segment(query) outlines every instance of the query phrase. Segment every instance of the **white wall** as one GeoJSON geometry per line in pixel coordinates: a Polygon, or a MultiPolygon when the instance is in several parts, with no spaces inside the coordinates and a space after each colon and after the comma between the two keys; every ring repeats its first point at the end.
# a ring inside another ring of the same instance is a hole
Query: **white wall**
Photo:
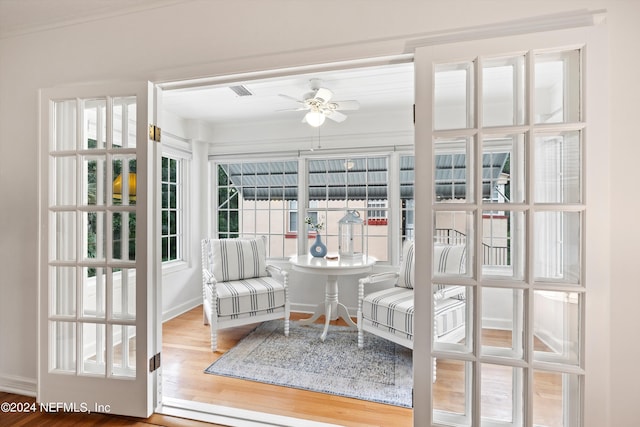
{"type": "Polygon", "coordinates": [[[611,180],[611,293],[610,297],[611,315],[610,343],[601,343],[611,347],[611,426],[634,425],[640,417],[640,406],[637,399],[640,380],[640,343],[635,332],[640,322],[640,311],[637,306],[640,301],[640,276],[637,265],[638,243],[640,239],[640,228],[637,224],[637,214],[640,210],[640,200],[637,186],[640,181],[640,169],[637,164],[640,157],[640,147],[633,133],[633,126],[640,114],[640,85],[637,80],[637,72],[640,68],[640,58],[630,53],[637,51],[637,42],[640,30],[637,20],[640,15],[640,2],[625,2],[624,8],[617,8],[615,3],[610,5],[609,23],[610,31],[610,78],[611,180]],[[631,228],[624,224],[630,224],[635,224],[631,228]]]}
{"type": "Polygon", "coordinates": [[[206,209],[208,192],[207,181],[207,144],[196,138],[201,134],[197,126],[194,130],[192,124],[163,111],[161,121],[163,133],[162,143],[170,150],[178,149],[177,156],[181,157],[184,152],[192,153],[183,160],[187,169],[183,189],[185,203],[184,236],[184,248],[185,262],[169,263],[163,266],[162,283],[162,319],[166,321],[202,303],[202,288],[200,239],[206,235],[206,222],[201,221],[202,209],[206,209]]]}
{"type": "Polygon", "coordinates": [[[611,348],[610,365],[590,368],[610,370],[610,426],[630,426],[640,419],[640,407],[637,403],[637,384],[640,380],[640,342],[635,338],[634,327],[640,323],[640,311],[636,306],[640,298],[640,280],[635,266],[636,242],[640,241],[640,227],[629,228],[640,208],[638,196],[640,145],[631,132],[639,115],[640,88],[636,75],[640,65],[636,52],[639,33],[640,2],[608,0],[526,1],[500,0],[472,1],[418,1],[325,0],[320,6],[285,0],[218,2],[197,0],[179,5],[0,40],[0,253],[0,387],[33,393],[36,373],[37,226],[38,222],[37,169],[38,117],[37,90],[44,87],[91,82],[143,80],[157,81],[316,63],[405,51],[404,36],[432,34],[440,30],[474,26],[574,10],[607,8],[611,59],[610,78],[612,178],[611,183],[611,253],[602,253],[612,261],[610,342],[601,344],[611,348]],[[310,30],[318,23],[323,23],[322,37],[310,30]],[[362,47],[356,43],[363,41],[371,42],[362,47]]]}

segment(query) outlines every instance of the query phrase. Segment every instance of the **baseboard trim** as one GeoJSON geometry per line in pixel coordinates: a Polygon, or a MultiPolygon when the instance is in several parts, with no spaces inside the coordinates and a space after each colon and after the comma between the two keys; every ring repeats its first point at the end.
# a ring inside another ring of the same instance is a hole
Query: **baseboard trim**
{"type": "Polygon", "coordinates": [[[203,303],[202,296],[198,296],[198,297],[183,303],[164,312],[163,311],[162,320],[163,323],[174,318],[191,310],[195,308],[203,303]]]}
{"type": "Polygon", "coordinates": [[[483,328],[488,329],[504,330],[513,331],[513,324],[512,320],[508,319],[498,318],[483,318],[482,324],[483,328]]]}
{"type": "Polygon", "coordinates": [[[32,397],[36,397],[37,391],[37,380],[34,378],[30,378],[18,376],[0,374],[0,391],[4,392],[32,397]]]}

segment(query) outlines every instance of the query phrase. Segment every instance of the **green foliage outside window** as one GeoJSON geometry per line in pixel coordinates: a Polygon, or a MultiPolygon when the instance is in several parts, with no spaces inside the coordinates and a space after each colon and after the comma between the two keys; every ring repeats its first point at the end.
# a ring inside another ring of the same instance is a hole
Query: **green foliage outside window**
{"type": "Polygon", "coordinates": [[[162,177],[161,175],[162,189],[161,211],[162,219],[162,235],[161,242],[163,262],[177,260],[181,257],[180,251],[179,238],[181,234],[180,229],[180,223],[179,184],[178,180],[179,176],[179,160],[168,157],[162,157],[162,177]]]}
{"type": "MultiPolygon", "coordinates": [[[[115,213],[111,216],[112,220],[113,251],[112,255],[114,259],[135,260],[136,244],[135,246],[136,230],[136,217],[135,213],[115,213]],[[124,255],[122,252],[123,218],[127,218],[128,230],[128,250],[124,255]]],[[[88,212],[86,217],[87,225],[87,246],[86,259],[96,259],[98,255],[98,241],[101,240],[104,246],[104,237],[98,238],[98,218],[99,216],[97,212],[88,212]]],[[[87,170],[86,174],[87,196],[86,204],[90,206],[94,206],[98,204],[97,196],[98,182],[98,165],[100,161],[104,161],[103,158],[90,159],[86,163],[87,170]]],[[[122,173],[123,159],[115,159],[112,163],[113,173],[114,178],[118,176],[122,173]]],[[[135,175],[137,168],[136,159],[128,159],[128,172],[135,175]]],[[[86,145],[90,148],[96,148],[98,143],[93,139],[89,139],[86,145]]],[[[95,277],[96,269],[92,267],[88,269],[88,277],[95,277]]],[[[111,202],[115,205],[122,205],[121,198],[114,197],[111,202]]],[[[135,195],[131,195],[129,199],[129,205],[135,205],[135,195]]],[[[106,215],[104,219],[106,222],[106,215]]]]}
{"type": "Polygon", "coordinates": [[[234,238],[239,236],[239,192],[232,184],[225,170],[222,166],[218,166],[218,238],[234,238]]]}

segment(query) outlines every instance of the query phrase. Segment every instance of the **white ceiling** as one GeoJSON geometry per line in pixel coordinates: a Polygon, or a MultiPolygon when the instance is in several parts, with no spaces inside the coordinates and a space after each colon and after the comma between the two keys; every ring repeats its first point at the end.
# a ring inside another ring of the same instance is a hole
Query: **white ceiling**
{"type": "Polygon", "coordinates": [[[222,86],[203,87],[192,89],[166,90],[163,95],[163,109],[182,118],[203,121],[214,125],[238,121],[290,121],[301,122],[305,111],[280,111],[298,108],[300,104],[282,95],[299,99],[310,90],[310,79],[315,78],[321,79],[322,87],[330,89],[333,93],[332,101],[357,100],[361,107],[356,111],[344,111],[347,116],[346,124],[350,118],[410,108],[413,103],[413,67],[411,63],[400,64],[301,74],[291,76],[234,83],[222,86]],[[253,95],[240,97],[228,87],[240,84],[244,85],[253,95]]]}

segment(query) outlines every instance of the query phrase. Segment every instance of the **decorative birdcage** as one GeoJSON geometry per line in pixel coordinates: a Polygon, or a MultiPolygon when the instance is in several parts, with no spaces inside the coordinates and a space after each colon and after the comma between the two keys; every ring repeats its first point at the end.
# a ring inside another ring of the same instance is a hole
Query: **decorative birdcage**
{"type": "Polygon", "coordinates": [[[364,255],[364,222],[356,210],[349,210],[345,216],[339,221],[339,245],[338,249],[340,257],[350,258],[364,255]]]}

